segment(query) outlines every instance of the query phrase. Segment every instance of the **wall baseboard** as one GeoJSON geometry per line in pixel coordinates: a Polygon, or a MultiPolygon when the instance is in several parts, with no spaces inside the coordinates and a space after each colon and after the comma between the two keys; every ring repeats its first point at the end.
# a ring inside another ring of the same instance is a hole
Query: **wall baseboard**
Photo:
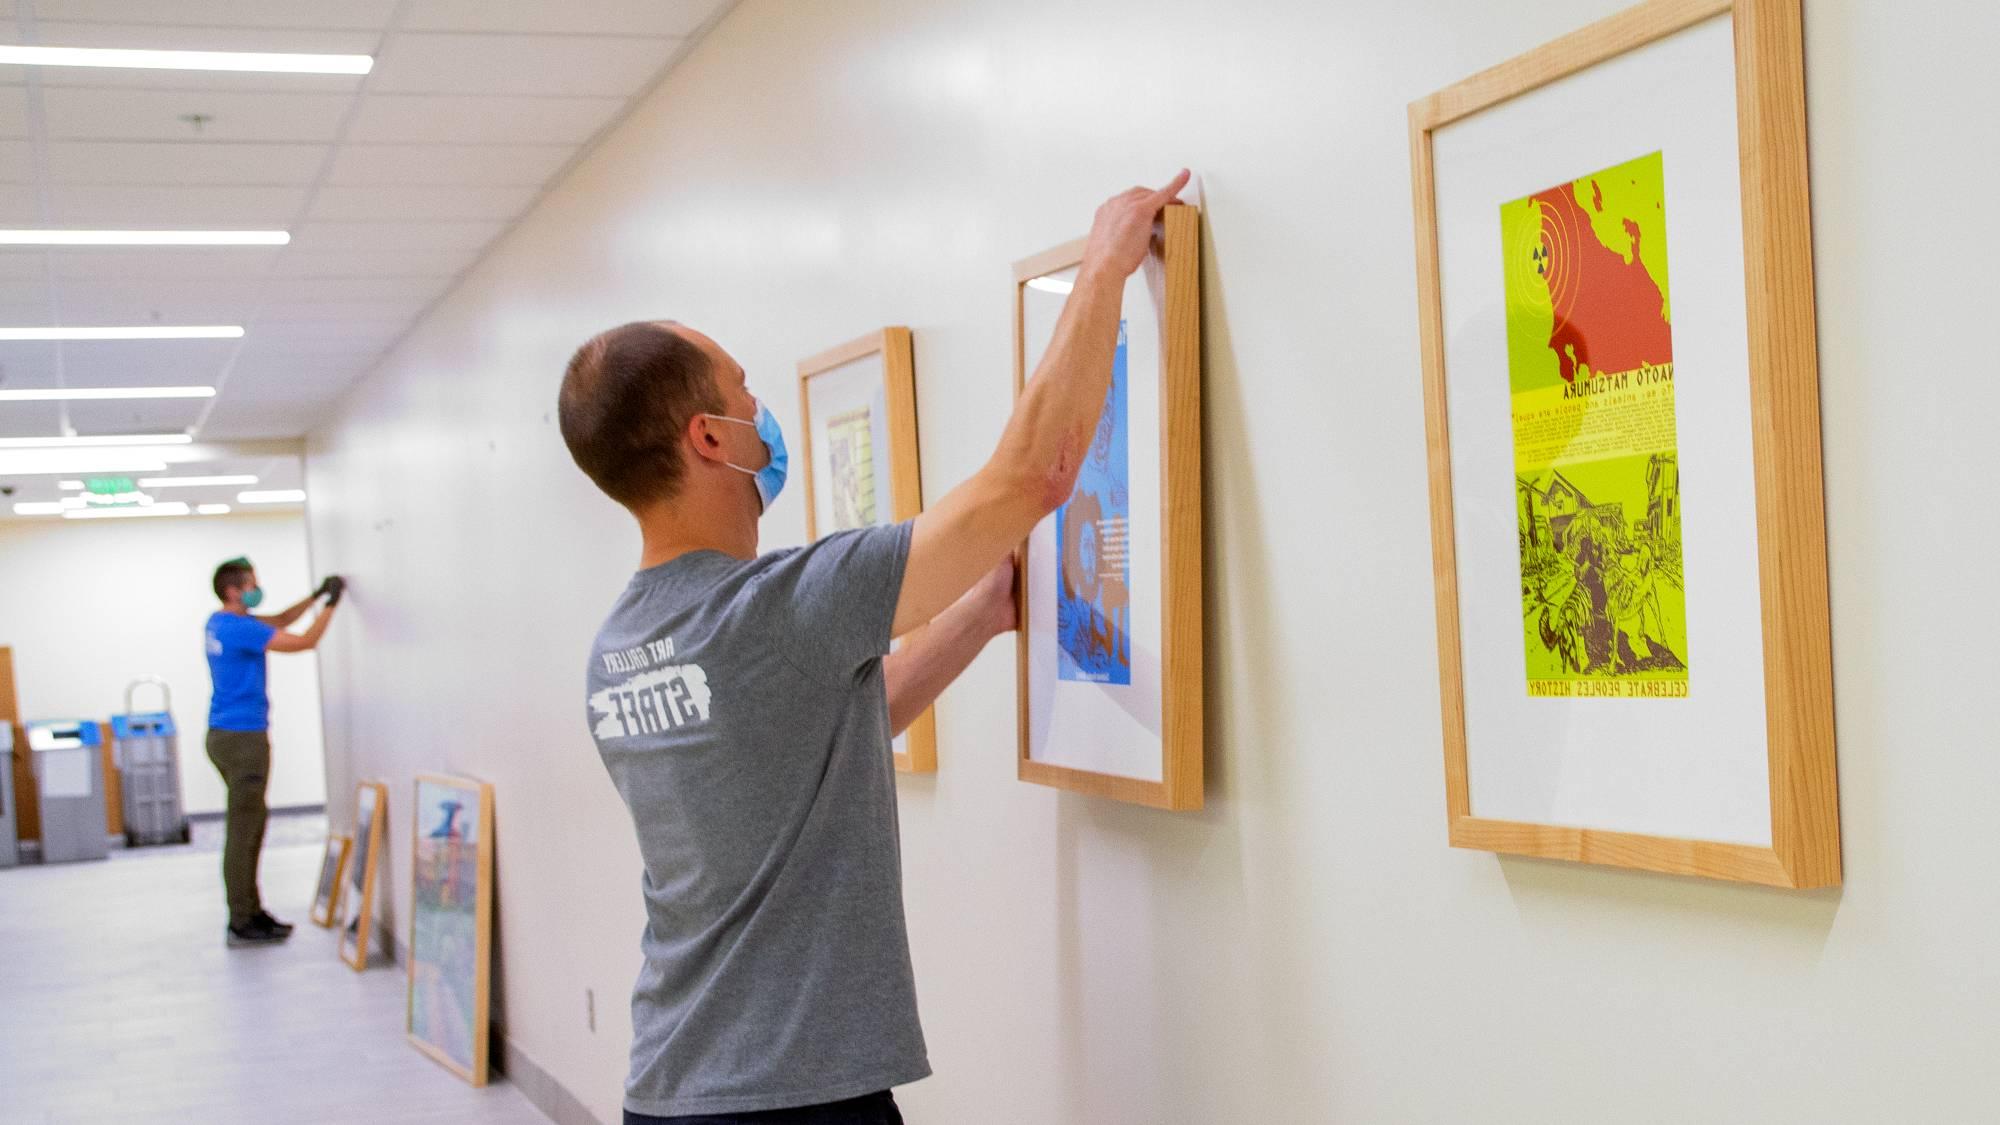
{"type": "Polygon", "coordinates": [[[558,1125],[602,1125],[577,1097],[527,1055],[507,1041],[500,1027],[494,1024],[490,1030],[490,1057],[496,1069],[505,1074],[531,1103],[558,1125]]]}

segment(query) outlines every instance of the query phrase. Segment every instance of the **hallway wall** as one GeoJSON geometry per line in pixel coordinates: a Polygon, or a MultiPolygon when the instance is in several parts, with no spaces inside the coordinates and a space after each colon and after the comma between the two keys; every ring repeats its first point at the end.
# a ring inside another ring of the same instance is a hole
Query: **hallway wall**
{"type": "MultiPolygon", "coordinates": [[[[407,924],[409,779],[416,770],[461,770],[497,784],[500,996],[509,1040],[608,1121],[617,1113],[642,912],[633,832],[583,727],[583,659],[596,624],[637,560],[637,534],[570,464],[552,420],[565,359],[593,331],[634,318],[675,317],[717,337],[794,434],[796,360],[887,323],[914,328],[925,495],[934,501],[985,458],[1010,407],[1010,261],[1081,233],[1102,196],[1187,163],[1204,175],[1210,798],[1201,814],[1165,815],[1015,782],[1012,646],[996,643],[938,705],[940,774],[899,780],[914,958],[936,1077],[902,1092],[911,1120],[959,1125],[1341,1122],[1975,1120],[2000,1092],[1990,935],[2000,924],[1987,825],[2000,794],[1988,642],[2000,625],[1980,568],[2000,547],[1988,497],[2000,404],[1983,330],[1992,293],[1975,249],[2000,242],[2000,214],[1967,195],[2000,171],[1993,116],[1940,109],[1990,105],[1994,7],[1942,0],[1922,19],[1864,0],[1808,0],[1808,58],[1847,887],[1804,895],[1492,856],[1446,848],[1410,208],[1406,102],[1615,10],[1618,0],[1192,3],[745,2],[358,387],[309,442],[315,567],[353,575],[352,609],[324,657],[330,782],[344,796],[358,777],[390,782],[394,925],[407,924]]],[[[763,523],[767,547],[803,538],[801,491],[790,489],[763,523]]]]}
{"type": "MultiPolygon", "coordinates": [[[[211,687],[203,646],[203,623],[218,606],[209,585],[216,565],[239,554],[252,558],[273,605],[281,608],[311,591],[304,516],[298,511],[208,517],[96,521],[0,520],[0,644],[13,645],[21,705],[28,718],[94,717],[104,721],[123,710],[125,686],[143,675],[161,675],[170,685],[179,739],[183,803],[188,812],[221,811],[225,802],[225,788],[203,749],[211,687]]],[[[273,654],[267,664],[273,756],[267,799],[272,805],[317,805],[326,798],[317,653],[273,654]]],[[[158,693],[142,687],[134,702],[143,711],[157,708],[158,693]]]]}

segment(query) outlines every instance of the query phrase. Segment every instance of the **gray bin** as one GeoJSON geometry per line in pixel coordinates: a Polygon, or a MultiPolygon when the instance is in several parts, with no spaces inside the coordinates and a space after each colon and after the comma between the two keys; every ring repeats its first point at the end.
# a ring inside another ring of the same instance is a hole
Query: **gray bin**
{"type": "Polygon", "coordinates": [[[108,850],[100,733],[96,722],[87,720],[57,720],[28,723],[27,730],[38,796],[41,827],[41,858],[44,863],[106,859],[108,850]]]}
{"type": "Polygon", "coordinates": [[[127,841],[131,846],[187,842],[188,828],[181,801],[176,727],[172,717],[170,693],[164,679],[149,677],[128,685],[125,696],[126,714],[112,716],[113,756],[121,777],[123,819],[127,841]],[[147,682],[159,687],[162,698],[162,711],[137,713],[132,708],[134,691],[147,682]]]}
{"type": "Polygon", "coordinates": [[[0,720],[0,868],[15,866],[18,862],[18,841],[17,810],[13,788],[13,726],[10,721],[0,720]]]}

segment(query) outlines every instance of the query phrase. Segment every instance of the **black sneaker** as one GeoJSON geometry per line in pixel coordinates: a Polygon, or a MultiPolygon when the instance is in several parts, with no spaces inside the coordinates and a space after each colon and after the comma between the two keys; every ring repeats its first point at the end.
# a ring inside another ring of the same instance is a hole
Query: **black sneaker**
{"type": "Polygon", "coordinates": [[[291,924],[277,920],[267,912],[260,910],[254,917],[252,921],[274,932],[281,938],[289,937],[295,927],[291,924]]]}
{"type": "Polygon", "coordinates": [[[226,928],[226,945],[230,948],[235,948],[281,944],[289,938],[289,930],[281,932],[264,924],[260,919],[255,918],[241,926],[233,923],[226,928]]]}

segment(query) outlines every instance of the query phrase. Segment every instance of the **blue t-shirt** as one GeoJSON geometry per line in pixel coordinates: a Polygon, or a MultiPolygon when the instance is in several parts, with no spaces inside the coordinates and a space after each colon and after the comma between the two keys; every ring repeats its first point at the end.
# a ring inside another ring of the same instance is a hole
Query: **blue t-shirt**
{"type": "Polygon", "coordinates": [[[269,706],[266,688],[266,649],[277,629],[249,615],[218,611],[207,620],[205,645],[213,686],[208,726],[212,729],[236,731],[267,731],[269,706]]]}

